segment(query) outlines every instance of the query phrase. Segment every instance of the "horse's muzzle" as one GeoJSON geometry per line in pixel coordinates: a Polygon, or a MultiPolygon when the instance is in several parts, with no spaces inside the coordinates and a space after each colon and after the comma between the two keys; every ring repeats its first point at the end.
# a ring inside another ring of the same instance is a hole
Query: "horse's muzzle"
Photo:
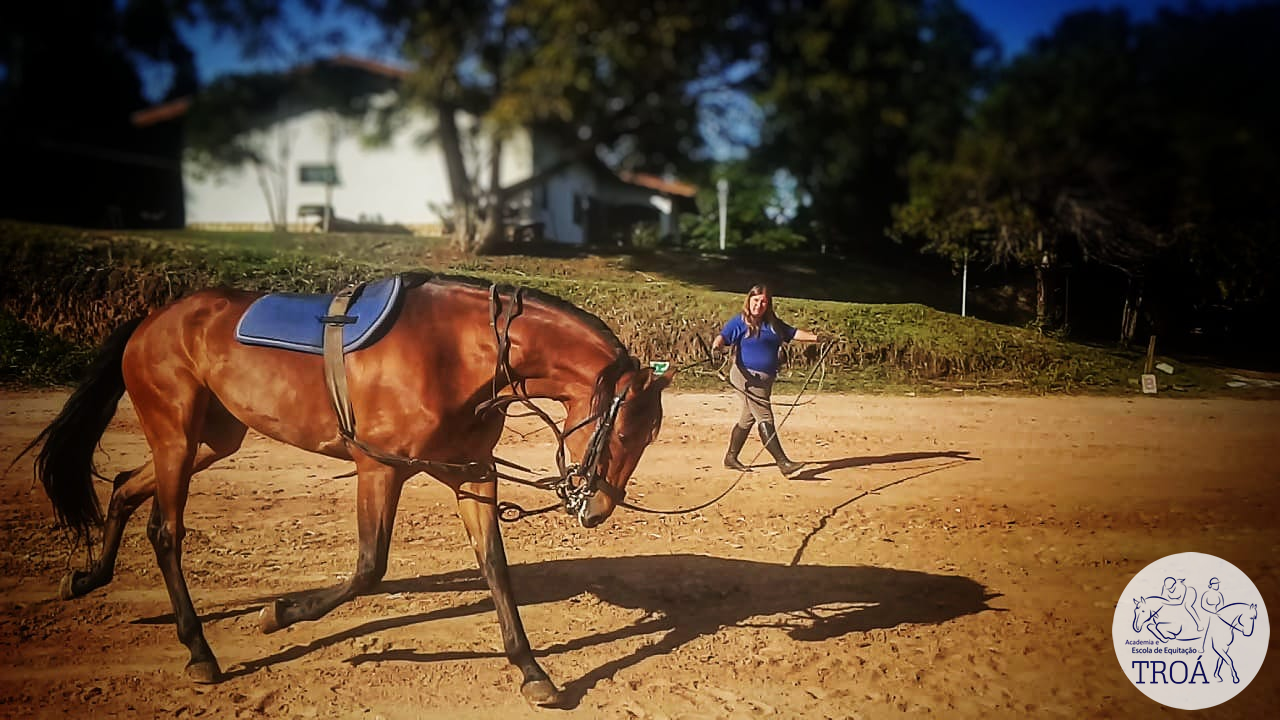
{"type": "Polygon", "coordinates": [[[582,506],[578,514],[578,518],[582,527],[590,529],[602,524],[612,513],[616,506],[612,499],[607,493],[597,490],[582,506]]]}

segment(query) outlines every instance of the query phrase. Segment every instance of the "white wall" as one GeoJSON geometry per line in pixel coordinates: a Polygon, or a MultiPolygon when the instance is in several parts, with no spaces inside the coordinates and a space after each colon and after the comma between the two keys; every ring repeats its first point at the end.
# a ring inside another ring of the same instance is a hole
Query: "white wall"
{"type": "Polygon", "coordinates": [[[584,211],[579,223],[574,221],[574,207],[575,197],[588,198],[595,196],[598,185],[593,174],[580,165],[574,165],[551,177],[545,187],[546,197],[546,208],[541,207],[535,198],[534,214],[544,225],[544,233],[547,238],[566,244],[580,245],[586,242],[587,216],[584,211]]]}
{"type": "MultiPolygon", "coordinates": [[[[436,225],[440,220],[428,203],[446,206],[451,199],[443,157],[436,142],[423,146],[419,139],[430,133],[435,121],[422,112],[412,114],[387,145],[368,147],[361,142],[361,134],[349,121],[337,120],[329,113],[315,111],[295,117],[275,127],[252,135],[250,141],[270,151],[269,156],[275,157],[280,136],[290,139],[287,223],[299,223],[298,208],[302,205],[324,205],[325,186],[298,183],[299,165],[329,163],[328,138],[336,122],[340,135],[334,152],[339,182],[332,190],[332,204],[337,215],[348,220],[379,216],[384,223],[411,226],[436,225]]],[[[270,225],[270,214],[256,172],[250,166],[205,176],[189,161],[184,164],[187,224],[237,224],[270,225]]],[[[520,131],[504,142],[501,175],[504,186],[529,176],[534,168],[529,133],[520,131]]],[[[484,141],[468,162],[487,169],[488,143],[484,141]]],[[[460,115],[459,123],[464,133],[470,122],[460,115]]],[[[479,176],[487,182],[487,171],[479,176]]]]}

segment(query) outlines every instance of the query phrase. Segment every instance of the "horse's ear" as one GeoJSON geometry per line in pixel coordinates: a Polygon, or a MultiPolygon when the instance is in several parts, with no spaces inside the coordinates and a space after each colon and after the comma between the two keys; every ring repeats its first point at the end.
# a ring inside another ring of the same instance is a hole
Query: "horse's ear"
{"type": "Polygon", "coordinates": [[[1133,601],[1136,607],[1137,606],[1139,605],[1139,600],[1136,598],[1134,598],[1133,601]]]}
{"type": "Polygon", "coordinates": [[[679,368],[665,362],[660,363],[653,363],[641,368],[638,372],[635,387],[635,393],[651,391],[659,393],[671,384],[673,377],[679,372],[679,368]]]}
{"type": "Polygon", "coordinates": [[[675,376],[679,372],[679,368],[673,367],[669,367],[666,371],[659,375],[652,381],[651,386],[654,392],[660,393],[671,384],[675,376]]]}

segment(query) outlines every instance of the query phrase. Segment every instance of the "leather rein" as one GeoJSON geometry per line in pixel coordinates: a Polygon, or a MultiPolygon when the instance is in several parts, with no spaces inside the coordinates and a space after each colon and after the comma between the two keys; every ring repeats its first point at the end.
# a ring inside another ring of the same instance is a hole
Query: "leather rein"
{"type": "MultiPolygon", "coordinates": [[[[547,424],[555,435],[558,445],[555,456],[559,474],[535,479],[522,478],[498,471],[495,466],[499,464],[527,473],[533,470],[494,456],[492,466],[475,462],[456,463],[405,456],[383,450],[357,437],[354,412],[350,404],[343,352],[343,327],[356,321],[345,312],[364,286],[363,282],[348,286],[334,296],[325,317],[319,318],[324,325],[323,348],[325,382],[338,422],[338,431],[344,441],[370,457],[386,464],[424,471],[448,471],[470,473],[478,477],[500,478],[555,492],[561,502],[530,511],[508,501],[498,502],[499,517],[507,523],[562,507],[570,516],[584,516],[588,499],[598,490],[607,493],[618,505],[625,505],[625,490],[612,487],[597,470],[622,403],[635,381],[635,375],[604,409],[595,411],[562,433],[548,414],[536,405],[510,367],[509,359],[511,323],[523,310],[522,288],[515,288],[504,310],[498,284],[490,285],[489,312],[497,349],[492,398],[479,404],[474,411],[478,415],[497,409],[510,417],[509,406],[519,403],[547,424]],[[565,439],[592,421],[596,423],[581,462],[566,464],[565,439]],[[510,390],[511,395],[500,395],[503,390],[510,390]]],[[[614,362],[624,362],[620,354],[614,362]]]]}

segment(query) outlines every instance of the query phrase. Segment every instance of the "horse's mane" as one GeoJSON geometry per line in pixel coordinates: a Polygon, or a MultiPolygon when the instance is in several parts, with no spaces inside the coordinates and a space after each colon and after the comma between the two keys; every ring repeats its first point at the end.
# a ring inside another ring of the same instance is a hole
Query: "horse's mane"
{"type": "Polygon", "coordinates": [[[1224,606],[1218,609],[1217,616],[1231,625],[1233,623],[1225,618],[1231,618],[1235,620],[1241,620],[1252,609],[1250,604],[1243,602],[1236,602],[1224,606]],[[1223,612],[1229,610],[1235,614],[1227,613],[1223,612]]]}
{"type": "MultiPolygon", "coordinates": [[[[604,338],[615,352],[615,359],[603,369],[597,378],[593,392],[591,404],[593,412],[601,412],[613,397],[613,391],[618,381],[625,372],[638,370],[639,365],[613,331],[602,319],[561,298],[533,288],[521,287],[522,297],[568,314],[604,338]]],[[[496,283],[477,277],[415,271],[401,274],[404,287],[410,288],[430,282],[435,283],[468,287],[487,291],[496,283]]],[[[511,294],[517,288],[509,284],[497,283],[498,294],[511,294]]]]}
{"type": "Polygon", "coordinates": [[[639,370],[639,362],[624,351],[602,370],[597,379],[592,393],[591,408],[593,413],[604,412],[614,397],[613,392],[621,376],[627,372],[639,370]]]}
{"type": "MultiPolygon", "coordinates": [[[[533,288],[521,287],[522,296],[557,310],[568,313],[602,336],[618,354],[628,354],[627,350],[610,327],[598,317],[561,298],[533,288]]],[[[410,288],[429,282],[458,285],[481,289],[488,291],[495,283],[485,279],[469,276],[433,273],[420,271],[402,273],[402,280],[405,287],[410,288]]],[[[504,283],[497,283],[497,288],[500,294],[514,293],[515,286],[504,283]]]]}

